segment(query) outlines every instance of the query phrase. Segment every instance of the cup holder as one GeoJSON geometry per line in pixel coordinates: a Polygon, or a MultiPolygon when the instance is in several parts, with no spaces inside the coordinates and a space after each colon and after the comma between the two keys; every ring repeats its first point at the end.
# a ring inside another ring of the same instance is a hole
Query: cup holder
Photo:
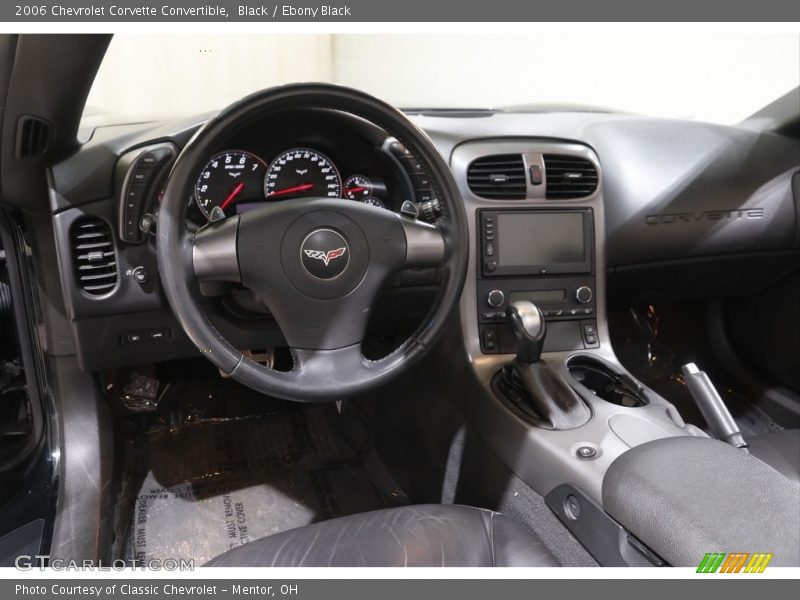
{"type": "Polygon", "coordinates": [[[568,370],[573,379],[581,384],[598,397],[610,403],[620,406],[633,408],[644,406],[649,403],[641,388],[630,376],[614,371],[610,366],[594,358],[579,356],[570,359],[567,364],[568,370]]]}

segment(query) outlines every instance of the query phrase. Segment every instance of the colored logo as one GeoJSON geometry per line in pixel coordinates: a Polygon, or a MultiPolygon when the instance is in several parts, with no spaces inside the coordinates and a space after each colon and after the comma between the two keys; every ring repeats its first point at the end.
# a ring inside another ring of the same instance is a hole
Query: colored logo
{"type": "Polygon", "coordinates": [[[706,553],[699,565],[696,572],[699,573],[763,573],[773,557],[773,553],[706,553]]]}
{"type": "Polygon", "coordinates": [[[346,251],[346,247],[342,247],[326,252],[319,250],[304,250],[305,254],[312,259],[322,260],[326,266],[334,259],[344,255],[346,251]]]}

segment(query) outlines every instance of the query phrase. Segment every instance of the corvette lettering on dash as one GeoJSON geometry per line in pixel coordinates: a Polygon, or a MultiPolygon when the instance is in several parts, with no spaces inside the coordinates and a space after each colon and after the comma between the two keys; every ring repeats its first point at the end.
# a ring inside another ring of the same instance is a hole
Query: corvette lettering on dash
{"type": "Polygon", "coordinates": [[[764,208],[747,208],[745,209],[715,210],[711,210],[699,212],[681,212],[657,214],[649,215],[645,216],[645,224],[649,226],[652,225],[664,225],[676,223],[690,223],[711,222],[724,220],[747,219],[751,220],[764,218],[764,208]]]}

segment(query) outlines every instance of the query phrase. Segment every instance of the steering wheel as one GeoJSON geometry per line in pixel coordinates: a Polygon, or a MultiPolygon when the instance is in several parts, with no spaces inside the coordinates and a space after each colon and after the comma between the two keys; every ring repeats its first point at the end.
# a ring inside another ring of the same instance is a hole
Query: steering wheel
{"type": "Polygon", "coordinates": [[[158,217],[157,252],[161,283],[169,303],[183,329],[202,354],[227,375],[258,392],[296,401],[329,401],[368,391],[388,381],[427,353],[457,306],[469,260],[466,214],[450,170],[427,136],[398,110],[362,92],[328,84],[299,84],[266,89],[235,103],[205,124],[179,154],[167,181],[158,217]],[[326,198],[304,198],[275,203],[209,224],[194,234],[187,230],[185,213],[198,171],[227,135],[258,120],[275,119],[303,109],[325,109],[347,113],[376,125],[403,144],[426,169],[443,210],[436,225],[357,202],[326,198]],[[269,308],[290,347],[294,368],[281,372],[253,361],[222,336],[201,309],[199,283],[206,281],[238,282],[253,291],[269,308]],[[395,350],[380,360],[366,359],[360,349],[375,297],[390,274],[409,267],[439,267],[439,290],[429,313],[416,331],[395,350]]]}

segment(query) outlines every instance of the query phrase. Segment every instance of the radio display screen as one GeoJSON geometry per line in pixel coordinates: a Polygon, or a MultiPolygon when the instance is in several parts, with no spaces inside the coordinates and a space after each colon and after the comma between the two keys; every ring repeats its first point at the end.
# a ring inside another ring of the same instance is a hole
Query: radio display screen
{"type": "Polygon", "coordinates": [[[525,291],[512,291],[510,294],[510,302],[523,301],[529,301],[535,303],[562,302],[566,300],[566,290],[561,289],[559,290],[547,290],[525,291]]]}
{"type": "Polygon", "coordinates": [[[580,212],[560,212],[556,213],[536,212],[497,213],[497,226],[499,245],[498,265],[503,268],[525,267],[531,265],[553,266],[555,265],[585,263],[586,259],[586,252],[584,236],[584,215],[580,212]]]}

